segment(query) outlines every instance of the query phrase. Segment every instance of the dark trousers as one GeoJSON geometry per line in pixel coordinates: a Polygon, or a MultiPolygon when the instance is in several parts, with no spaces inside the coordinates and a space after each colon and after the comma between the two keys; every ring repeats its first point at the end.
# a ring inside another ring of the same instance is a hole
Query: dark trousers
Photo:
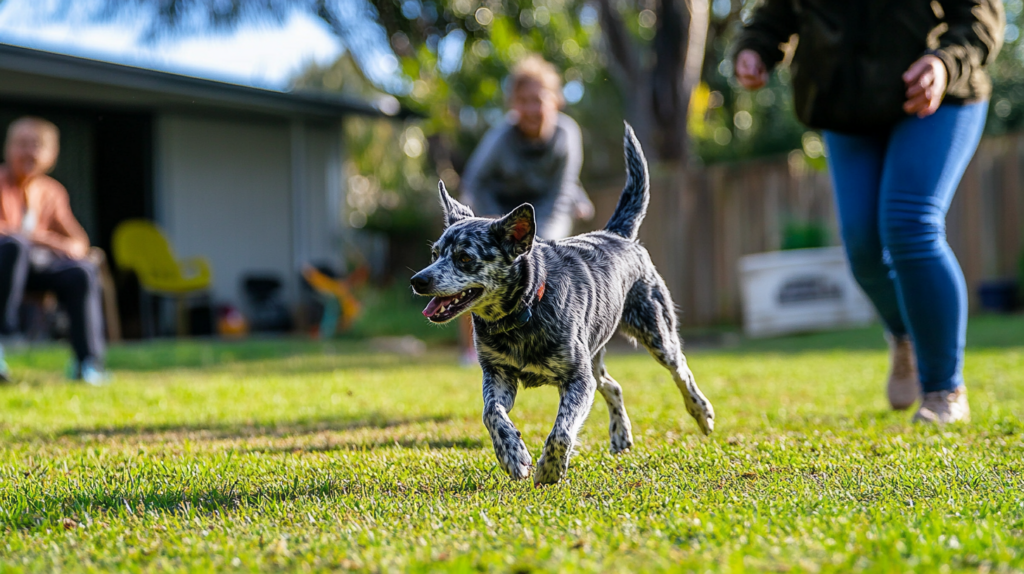
{"type": "Polygon", "coordinates": [[[97,267],[88,261],[76,260],[56,254],[43,265],[31,264],[29,255],[31,243],[21,236],[0,236],[0,307],[4,315],[0,318],[0,333],[7,335],[17,333],[19,326],[19,309],[25,291],[49,291],[55,293],[59,303],[69,316],[71,345],[79,362],[89,357],[101,362],[104,354],[103,321],[101,302],[101,288],[97,267]]]}

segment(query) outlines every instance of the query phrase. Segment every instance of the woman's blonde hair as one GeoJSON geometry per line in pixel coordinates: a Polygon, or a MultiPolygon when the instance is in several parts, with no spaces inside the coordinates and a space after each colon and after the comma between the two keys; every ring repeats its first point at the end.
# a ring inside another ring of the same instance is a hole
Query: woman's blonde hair
{"type": "Polygon", "coordinates": [[[520,60],[512,69],[509,86],[509,100],[522,85],[531,82],[536,82],[556,96],[560,107],[564,102],[561,77],[555,66],[537,54],[532,54],[520,60]]]}

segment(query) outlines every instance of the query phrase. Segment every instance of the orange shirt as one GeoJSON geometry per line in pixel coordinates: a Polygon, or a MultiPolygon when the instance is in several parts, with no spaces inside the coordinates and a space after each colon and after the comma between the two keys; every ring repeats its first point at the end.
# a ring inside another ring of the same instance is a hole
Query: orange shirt
{"type": "Polygon", "coordinates": [[[89,237],[71,212],[68,194],[64,186],[49,176],[43,175],[32,180],[25,190],[17,184],[6,165],[0,164],[0,234],[9,235],[22,233],[23,219],[27,208],[31,207],[36,215],[36,224],[28,235],[29,239],[34,243],[46,246],[63,253],[74,256],[83,257],[89,246],[89,237]]]}

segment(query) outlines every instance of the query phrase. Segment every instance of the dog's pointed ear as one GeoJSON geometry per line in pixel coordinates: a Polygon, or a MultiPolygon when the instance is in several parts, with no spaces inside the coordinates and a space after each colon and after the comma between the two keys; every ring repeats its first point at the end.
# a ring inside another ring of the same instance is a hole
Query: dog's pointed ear
{"type": "Polygon", "coordinates": [[[451,197],[447,191],[443,181],[439,181],[439,194],[444,216],[444,227],[446,228],[463,219],[475,216],[470,208],[451,197]]]}
{"type": "Polygon", "coordinates": [[[495,221],[492,225],[492,229],[501,243],[513,257],[529,252],[532,247],[536,233],[535,209],[530,203],[524,203],[505,216],[495,221]]]}

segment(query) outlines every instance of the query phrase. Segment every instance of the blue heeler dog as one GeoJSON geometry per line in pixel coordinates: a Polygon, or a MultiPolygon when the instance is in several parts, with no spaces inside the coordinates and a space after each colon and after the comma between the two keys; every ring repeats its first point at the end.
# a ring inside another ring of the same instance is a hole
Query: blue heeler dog
{"type": "Polygon", "coordinates": [[[515,480],[529,477],[532,460],[519,432],[509,418],[519,387],[557,386],[561,399],[554,427],[546,441],[533,478],[536,485],[554,483],[564,478],[576,437],[598,391],[609,405],[611,450],[615,454],[631,448],[633,441],[620,386],[609,374],[604,365],[605,346],[618,326],[626,336],[643,345],[672,375],[689,412],[706,435],[714,429],[714,410],[697,386],[682,353],[673,302],[647,251],[636,239],[649,202],[649,178],[646,162],[632,130],[627,124],[625,138],[627,182],[606,229],[553,242],[536,238],[534,208],[526,203],[498,220],[476,218],[470,209],[453,199],[440,183],[445,230],[432,249],[432,264],[412,277],[412,287],[416,294],[433,297],[422,313],[432,322],[443,323],[472,310],[476,347],[483,372],[484,424],[489,431],[500,466],[515,480]]]}

